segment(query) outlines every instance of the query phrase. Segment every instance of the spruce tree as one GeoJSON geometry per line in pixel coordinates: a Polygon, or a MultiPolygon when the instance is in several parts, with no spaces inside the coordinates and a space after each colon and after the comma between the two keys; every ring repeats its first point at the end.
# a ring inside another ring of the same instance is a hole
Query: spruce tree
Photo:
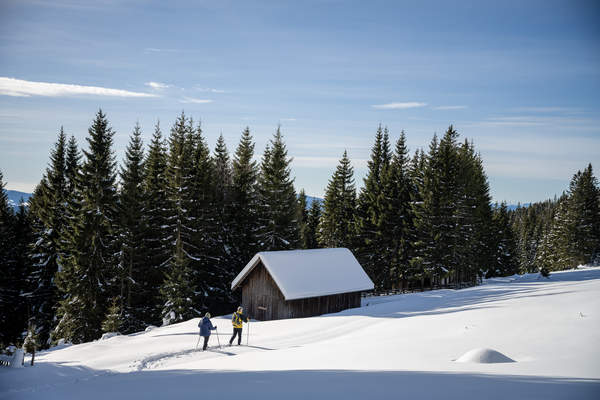
{"type": "Polygon", "coordinates": [[[301,189],[298,195],[297,208],[297,216],[298,226],[300,238],[300,247],[305,249],[304,245],[306,241],[307,227],[308,216],[307,201],[307,197],[305,193],[304,189],[301,189]]]}
{"type": "Polygon", "coordinates": [[[265,150],[261,165],[261,172],[259,180],[259,202],[261,206],[259,232],[258,236],[260,248],[267,251],[293,249],[297,247],[299,242],[299,236],[297,218],[297,200],[290,169],[291,159],[287,157],[287,151],[279,126],[273,138],[265,150]]]}
{"type": "MultiPolygon", "coordinates": [[[[187,185],[191,197],[187,203],[189,224],[193,227],[190,250],[186,250],[188,258],[188,264],[194,289],[197,295],[195,299],[196,309],[200,312],[220,312],[222,304],[229,301],[229,288],[225,286],[225,277],[228,273],[229,265],[225,265],[226,244],[222,239],[227,232],[222,222],[226,212],[224,205],[215,201],[218,190],[223,199],[226,195],[227,177],[228,173],[222,171],[220,189],[217,189],[217,181],[214,161],[211,157],[209,148],[202,134],[202,130],[200,124],[193,130],[190,123],[190,129],[188,133],[188,140],[192,154],[191,169],[187,185]]],[[[226,162],[221,164],[224,167],[228,166],[226,162]]]]}
{"type": "Polygon", "coordinates": [[[196,230],[196,221],[197,217],[194,213],[196,207],[193,186],[193,177],[192,173],[194,149],[193,122],[186,117],[183,111],[175,122],[171,129],[168,141],[169,145],[167,168],[167,185],[168,201],[166,230],[170,232],[170,241],[173,245],[170,259],[166,269],[166,280],[162,283],[160,291],[163,301],[161,316],[164,326],[176,321],[194,317],[180,303],[185,302],[193,303],[193,291],[190,286],[194,283],[190,269],[197,271],[202,267],[194,265],[190,268],[190,263],[198,264],[198,259],[189,257],[195,253],[193,236],[196,230]]]}
{"type": "Polygon", "coordinates": [[[502,202],[498,207],[497,203],[494,208],[492,224],[495,237],[493,260],[490,264],[485,276],[487,278],[498,276],[509,276],[518,272],[518,268],[516,260],[516,246],[515,239],[509,218],[509,214],[507,208],[506,203],[502,202]]]}
{"type": "Polygon", "coordinates": [[[111,333],[120,332],[121,326],[123,325],[123,321],[121,309],[120,305],[121,301],[119,296],[112,299],[112,300],[107,310],[106,316],[102,324],[102,331],[105,333],[111,333]]]}
{"type": "Polygon", "coordinates": [[[411,243],[414,237],[413,218],[411,209],[412,189],[411,173],[405,134],[403,130],[396,144],[392,160],[389,167],[385,169],[382,178],[382,189],[378,199],[379,217],[377,224],[380,240],[384,247],[383,262],[387,267],[385,272],[388,282],[386,286],[390,287],[405,277],[409,267],[409,263],[412,253],[411,243]]]}
{"type": "Polygon", "coordinates": [[[600,263],[600,190],[597,179],[593,176],[593,169],[591,163],[582,171],[578,171],[574,176],[571,181],[568,192],[568,224],[571,224],[571,235],[568,249],[571,267],[583,264],[600,263]]]}
{"type": "Polygon", "coordinates": [[[54,279],[58,270],[61,245],[60,241],[61,235],[67,224],[67,202],[70,194],[67,190],[66,161],[67,157],[67,138],[61,126],[58,138],[50,155],[50,163],[42,180],[35,190],[33,195],[30,199],[30,214],[34,238],[33,243],[29,252],[32,265],[30,288],[28,299],[30,306],[30,322],[36,326],[40,343],[44,347],[48,346],[58,299],[57,290],[54,279]]]}
{"type": "Polygon", "coordinates": [[[306,227],[303,238],[304,242],[302,244],[303,248],[307,249],[311,249],[320,248],[319,240],[318,242],[320,221],[321,221],[322,209],[321,202],[317,199],[313,199],[311,206],[308,212],[306,227]]]}
{"type": "Polygon", "coordinates": [[[222,133],[218,139],[215,148],[213,158],[213,204],[212,208],[214,217],[214,238],[216,241],[215,268],[223,272],[220,281],[222,289],[227,293],[229,284],[235,277],[235,268],[232,267],[232,259],[231,246],[232,240],[230,227],[232,220],[232,195],[231,191],[232,181],[232,167],[228,151],[222,133]]]}
{"type": "Polygon", "coordinates": [[[15,299],[18,299],[19,293],[13,279],[15,268],[14,254],[12,250],[14,242],[13,223],[14,216],[12,208],[8,202],[8,198],[4,189],[5,185],[2,172],[0,170],[0,263],[2,266],[2,273],[0,276],[0,344],[7,345],[16,338],[13,331],[14,327],[12,320],[12,309],[15,299]]]}
{"type": "Polygon", "coordinates": [[[0,261],[2,268],[2,275],[0,279],[0,343],[7,344],[23,340],[21,334],[27,329],[27,300],[26,296],[27,286],[27,278],[30,271],[30,264],[27,254],[27,249],[32,239],[29,219],[22,200],[15,215],[4,191],[4,184],[3,177],[0,170],[0,261]]]}
{"type": "Polygon", "coordinates": [[[119,264],[121,281],[120,286],[119,309],[122,314],[123,322],[122,327],[124,332],[128,333],[143,330],[148,322],[147,311],[147,300],[143,288],[147,285],[145,281],[148,277],[146,267],[147,252],[144,246],[144,238],[147,231],[147,217],[143,213],[143,205],[145,197],[144,186],[144,156],[141,127],[136,123],[126,150],[124,164],[120,171],[121,185],[119,196],[119,238],[121,243],[119,264]]]}
{"type": "Polygon", "coordinates": [[[142,211],[146,224],[146,228],[140,245],[146,250],[144,274],[144,279],[137,283],[138,297],[143,300],[139,310],[145,325],[159,325],[163,306],[163,300],[159,290],[165,278],[173,247],[173,233],[165,227],[170,227],[169,214],[171,208],[167,190],[167,160],[166,147],[159,124],[157,122],[144,164],[144,179],[143,186],[144,200],[142,204],[142,211]]]}
{"type": "Polygon", "coordinates": [[[323,210],[318,236],[319,243],[325,247],[351,247],[354,237],[354,222],[356,210],[356,192],[353,175],[353,168],[345,150],[332,177],[329,181],[324,197],[323,210]]]}
{"type": "Polygon", "coordinates": [[[258,250],[258,213],[259,213],[257,184],[258,170],[257,162],[253,161],[255,147],[248,126],[243,133],[233,158],[232,169],[232,185],[231,189],[232,209],[232,220],[230,225],[232,240],[232,251],[234,266],[234,273],[237,275],[258,250]]]}
{"type": "Polygon", "coordinates": [[[388,131],[379,126],[375,138],[375,142],[371,152],[371,157],[368,163],[368,171],[367,176],[364,180],[364,185],[358,198],[357,212],[355,220],[356,238],[355,251],[358,258],[375,284],[376,289],[384,289],[390,287],[390,266],[386,264],[382,257],[385,250],[382,245],[382,236],[377,225],[381,220],[381,198],[383,177],[388,171],[392,155],[390,149],[388,131]]]}
{"type": "Polygon", "coordinates": [[[84,151],[85,159],[83,166],[80,186],[81,192],[81,208],[69,225],[67,241],[72,252],[61,261],[62,268],[57,275],[57,286],[64,295],[58,310],[59,322],[56,329],[56,335],[76,343],[89,341],[100,336],[102,323],[108,304],[108,299],[117,293],[119,286],[116,255],[118,250],[115,229],[117,221],[116,167],[112,147],[114,132],[109,126],[105,114],[99,110],[94,121],[88,131],[89,150],[84,151]]]}

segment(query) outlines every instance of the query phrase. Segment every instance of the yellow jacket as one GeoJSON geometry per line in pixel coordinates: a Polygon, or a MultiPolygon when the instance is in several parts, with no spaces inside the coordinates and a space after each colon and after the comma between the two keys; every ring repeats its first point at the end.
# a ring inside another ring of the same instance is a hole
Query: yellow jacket
{"type": "Polygon", "coordinates": [[[248,319],[246,315],[242,313],[238,313],[237,311],[233,313],[232,320],[232,324],[234,328],[242,328],[243,322],[248,322],[248,319]]]}

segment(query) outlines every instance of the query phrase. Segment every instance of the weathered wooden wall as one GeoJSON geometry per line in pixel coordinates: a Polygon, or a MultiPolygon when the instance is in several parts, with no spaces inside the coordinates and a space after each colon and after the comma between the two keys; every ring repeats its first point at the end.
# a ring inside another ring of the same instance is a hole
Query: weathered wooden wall
{"type": "Polygon", "coordinates": [[[337,312],[350,308],[360,307],[361,301],[361,292],[356,292],[286,301],[282,293],[264,266],[260,262],[242,284],[242,304],[246,313],[256,320],[270,320],[307,317],[337,312]]]}

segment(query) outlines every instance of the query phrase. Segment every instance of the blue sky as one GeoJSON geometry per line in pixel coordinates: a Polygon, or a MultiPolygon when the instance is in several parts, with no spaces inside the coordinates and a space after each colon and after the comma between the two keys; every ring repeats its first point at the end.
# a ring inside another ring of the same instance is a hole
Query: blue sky
{"type": "Polygon", "coordinates": [[[357,184],[361,186],[377,124],[387,125],[394,141],[404,129],[411,152],[428,145],[434,133],[442,134],[453,123],[463,138],[472,139],[483,158],[494,199],[511,203],[543,200],[565,191],[572,175],[590,162],[600,170],[600,4],[594,1],[426,1],[412,2],[390,1],[148,1],[0,0],[0,165],[9,189],[32,191],[47,164],[49,151],[61,125],[84,146],[87,129],[100,106],[116,131],[115,150],[120,161],[134,123],[139,120],[147,143],[158,119],[165,135],[181,110],[201,122],[211,149],[222,132],[232,153],[245,126],[250,126],[259,156],[280,122],[291,157],[297,187],[320,197],[345,148],[353,162],[357,184]]]}

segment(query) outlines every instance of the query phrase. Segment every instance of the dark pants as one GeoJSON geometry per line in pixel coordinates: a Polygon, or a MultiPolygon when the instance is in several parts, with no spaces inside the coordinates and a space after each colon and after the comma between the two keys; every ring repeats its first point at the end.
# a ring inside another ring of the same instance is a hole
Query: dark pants
{"type": "Polygon", "coordinates": [[[233,334],[229,342],[230,346],[232,344],[237,334],[238,338],[238,345],[241,345],[242,335],[242,328],[233,328],[233,334]]]}
{"type": "Polygon", "coordinates": [[[206,350],[209,339],[210,336],[203,336],[204,340],[203,350],[206,350]]]}

